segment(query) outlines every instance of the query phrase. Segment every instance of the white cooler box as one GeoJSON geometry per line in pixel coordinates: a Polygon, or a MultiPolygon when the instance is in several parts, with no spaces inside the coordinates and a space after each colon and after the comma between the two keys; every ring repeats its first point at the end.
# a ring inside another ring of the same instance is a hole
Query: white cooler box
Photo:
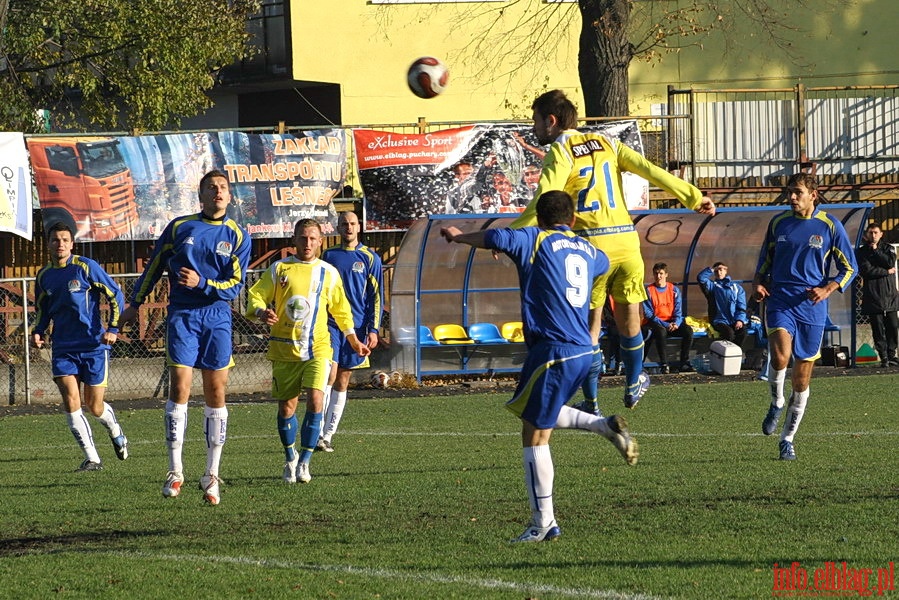
{"type": "Polygon", "coordinates": [[[719,340],[714,342],[710,345],[710,363],[712,371],[721,375],[730,376],[739,375],[743,356],[741,347],[730,341],[719,340]]]}

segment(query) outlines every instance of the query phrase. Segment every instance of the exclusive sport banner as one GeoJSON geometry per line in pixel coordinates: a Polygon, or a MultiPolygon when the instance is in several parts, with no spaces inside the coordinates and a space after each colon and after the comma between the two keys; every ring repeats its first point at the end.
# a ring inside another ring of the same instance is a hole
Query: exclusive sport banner
{"type": "MultiPolygon", "coordinates": [[[[352,132],[356,162],[364,195],[365,230],[370,231],[407,229],[415,220],[432,214],[505,213],[520,212],[531,201],[539,179],[543,158],[549,147],[539,145],[530,126],[523,124],[478,124],[422,134],[405,134],[386,131],[357,129],[352,132]]],[[[627,120],[580,127],[580,131],[597,132],[617,139],[643,154],[642,140],[636,121],[627,120]]],[[[626,173],[624,178],[625,196],[629,209],[648,208],[648,183],[640,177],[626,173]]]]}
{"type": "Polygon", "coordinates": [[[155,240],[172,217],[199,212],[198,185],[203,175],[214,168],[225,173],[230,181],[232,200],[227,213],[257,238],[291,238],[295,222],[303,218],[315,218],[322,226],[324,234],[335,234],[337,217],[332,199],[343,190],[347,164],[346,132],[342,129],[320,129],[287,134],[257,134],[234,131],[115,137],[59,137],[33,136],[26,139],[45,230],[54,222],[64,220],[74,227],[78,241],[155,240]]]}

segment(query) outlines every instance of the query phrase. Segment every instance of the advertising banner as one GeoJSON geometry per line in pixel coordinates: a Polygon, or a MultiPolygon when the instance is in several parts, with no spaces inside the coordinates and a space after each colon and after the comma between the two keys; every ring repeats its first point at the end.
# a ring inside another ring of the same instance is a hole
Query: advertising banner
{"type": "MultiPolygon", "coordinates": [[[[539,179],[543,158],[548,148],[538,144],[529,124],[477,124],[470,126],[421,134],[407,134],[373,130],[354,130],[354,149],[364,195],[365,230],[406,230],[416,219],[433,214],[488,213],[519,213],[531,201],[539,179]]],[[[642,143],[636,121],[622,121],[582,127],[580,131],[595,131],[618,139],[642,153],[642,143]]],[[[626,173],[623,183],[629,210],[648,208],[648,183],[639,177],[626,173]]]]}
{"type": "Polygon", "coordinates": [[[32,210],[32,187],[23,133],[0,132],[0,231],[11,232],[31,241],[33,233],[32,210]]]}
{"type": "Polygon", "coordinates": [[[335,232],[337,216],[332,199],[342,191],[346,176],[347,153],[346,132],[341,129],[321,129],[289,134],[258,134],[230,131],[99,138],[93,137],[32,137],[27,140],[45,230],[59,219],[71,223],[79,241],[154,240],[171,218],[199,211],[198,184],[205,172],[215,169],[225,172],[231,184],[232,201],[228,214],[246,228],[253,238],[290,238],[296,220],[313,217],[320,222],[326,235],[335,232]]]}

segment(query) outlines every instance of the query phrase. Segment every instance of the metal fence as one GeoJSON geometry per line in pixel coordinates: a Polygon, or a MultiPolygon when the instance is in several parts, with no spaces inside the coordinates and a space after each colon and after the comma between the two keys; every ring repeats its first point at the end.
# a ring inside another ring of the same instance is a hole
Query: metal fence
{"type": "MultiPolygon", "coordinates": [[[[30,345],[30,331],[34,323],[34,278],[0,279],[0,319],[2,323],[2,337],[0,341],[0,383],[6,391],[8,404],[57,402],[60,396],[52,377],[49,348],[37,349],[30,345]]],[[[112,399],[167,397],[168,381],[165,365],[165,331],[168,282],[163,278],[145,304],[141,306],[137,321],[125,327],[112,349],[107,397],[112,399]]],[[[229,392],[238,393],[264,392],[270,390],[271,366],[265,355],[267,348],[267,327],[243,317],[246,308],[248,288],[257,280],[262,270],[247,273],[247,284],[232,305],[234,358],[235,366],[230,375],[229,392]]],[[[113,275],[126,297],[132,292],[138,274],[113,275]]],[[[202,379],[198,375],[194,380],[193,394],[202,394],[202,379]]],[[[104,319],[108,319],[108,307],[104,303],[101,310],[104,319]]]]}

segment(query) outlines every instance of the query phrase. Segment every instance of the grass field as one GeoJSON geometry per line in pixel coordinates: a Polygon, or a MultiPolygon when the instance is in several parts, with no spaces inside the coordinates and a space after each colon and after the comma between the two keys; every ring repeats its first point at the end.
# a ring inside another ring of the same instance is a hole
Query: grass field
{"type": "MultiPolygon", "coordinates": [[[[283,457],[275,429],[274,404],[232,404],[222,470],[226,482],[219,507],[204,505],[196,483],[205,466],[201,407],[192,403],[185,456],[187,482],[180,498],[164,500],[159,492],[167,467],[160,410],[118,410],[131,444],[131,458],[118,463],[102,427],[92,422],[105,465],[102,472],[73,473],[81,458],[61,415],[8,416],[0,420],[0,598],[763,598],[772,596],[774,568],[798,562],[814,588],[814,571],[831,562],[874,571],[868,583],[876,595],[877,573],[899,557],[899,375],[865,376],[814,379],[809,406],[795,445],[799,459],[791,464],[777,460],[777,438],[760,435],[760,423],[769,401],[762,382],[657,385],[627,418],[642,450],[639,465],[628,468],[609,442],[585,432],[559,431],[553,437],[556,515],[564,534],[556,543],[510,545],[530,518],[522,477],[519,422],[502,407],[507,394],[351,400],[332,454],[315,454],[310,485],[286,485],[280,480],[283,457]]],[[[618,384],[603,392],[605,412],[621,410],[618,384]]],[[[803,595],[825,597],[824,590],[808,589],[803,595]]]]}

